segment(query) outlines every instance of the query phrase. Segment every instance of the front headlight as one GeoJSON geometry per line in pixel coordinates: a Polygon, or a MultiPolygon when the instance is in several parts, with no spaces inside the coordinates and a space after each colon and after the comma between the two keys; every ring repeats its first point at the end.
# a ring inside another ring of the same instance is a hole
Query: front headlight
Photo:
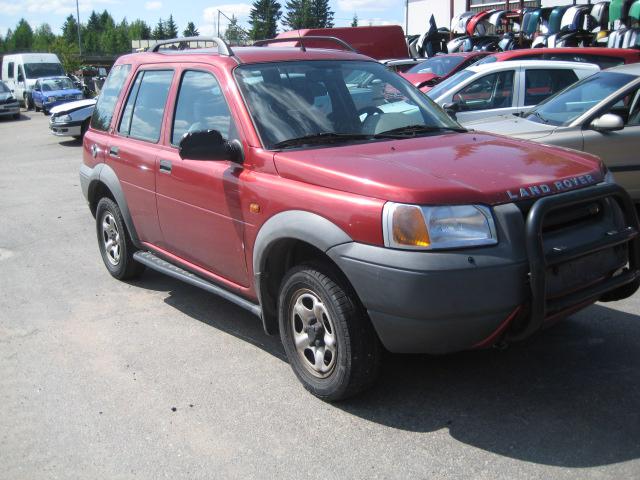
{"type": "Polygon", "coordinates": [[[497,238],[494,220],[490,209],[486,206],[478,205],[424,206],[408,205],[389,202],[385,205],[383,212],[383,230],[385,247],[415,250],[428,250],[493,245],[497,243],[497,238]]]}
{"type": "Polygon", "coordinates": [[[53,103],[55,101],[55,97],[47,97],[46,99],[46,103],[53,103]]]}
{"type": "Polygon", "coordinates": [[[63,116],[56,117],[52,120],[56,123],[71,122],[72,120],[71,116],[69,115],[61,115],[63,116]]]}
{"type": "Polygon", "coordinates": [[[83,98],[83,94],[76,94],[75,98],[78,100],[82,100],[83,98]]]}

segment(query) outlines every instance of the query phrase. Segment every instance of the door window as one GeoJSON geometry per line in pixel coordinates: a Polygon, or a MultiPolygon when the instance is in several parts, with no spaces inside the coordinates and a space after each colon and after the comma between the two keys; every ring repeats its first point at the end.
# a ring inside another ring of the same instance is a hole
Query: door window
{"type": "Polygon", "coordinates": [[[104,85],[99,97],[92,116],[91,125],[94,129],[105,131],[109,128],[114,112],[115,106],[126,79],[131,69],[131,65],[115,65],[111,71],[104,85]]]}
{"type": "Polygon", "coordinates": [[[14,62],[9,62],[8,65],[8,76],[10,79],[14,79],[14,62]]]}
{"type": "Polygon", "coordinates": [[[230,112],[218,82],[211,73],[199,71],[186,71],[182,78],[175,111],[171,143],[177,146],[186,133],[197,131],[216,130],[220,132],[223,138],[229,139],[232,129],[232,120],[230,112]]]}
{"type": "Polygon", "coordinates": [[[471,111],[492,109],[507,108],[512,107],[513,103],[514,71],[510,70],[508,71],[498,72],[483,76],[473,81],[456,94],[455,94],[452,101],[460,103],[463,111],[471,111]]]}
{"type": "Polygon", "coordinates": [[[149,70],[139,72],[129,94],[118,130],[121,134],[137,139],[155,143],[159,141],[165,107],[174,72],[170,70],[149,70]]]}
{"type": "Polygon", "coordinates": [[[525,74],[525,95],[524,106],[536,105],[555,93],[578,81],[578,78],[574,71],[569,69],[526,69],[525,74]]]}

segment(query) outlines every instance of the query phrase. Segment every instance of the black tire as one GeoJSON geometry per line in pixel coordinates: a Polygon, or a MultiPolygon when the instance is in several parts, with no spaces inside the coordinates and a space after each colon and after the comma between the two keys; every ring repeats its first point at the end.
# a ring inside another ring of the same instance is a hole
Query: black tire
{"type": "Polygon", "coordinates": [[[41,109],[35,105],[34,104],[34,109],[36,113],[41,111],[41,109]]]}
{"type": "Polygon", "coordinates": [[[27,111],[32,110],[36,107],[35,106],[32,96],[29,94],[25,94],[25,107],[27,111]]]}
{"type": "Polygon", "coordinates": [[[281,339],[291,367],[303,386],[314,395],[326,401],[338,401],[354,396],[371,386],[377,378],[380,369],[381,345],[371,323],[352,288],[342,281],[339,273],[324,265],[300,265],[290,270],[283,280],[279,295],[278,304],[279,323],[281,339]],[[309,319],[308,325],[322,325],[314,330],[303,326],[301,317],[293,313],[297,303],[307,301],[314,296],[322,303],[320,307],[328,316],[323,313],[320,320],[309,319]],[[332,365],[332,369],[324,373],[317,371],[310,363],[315,354],[313,347],[317,353],[320,349],[321,368],[328,368],[332,365]],[[294,338],[301,335],[311,342],[321,342],[302,347],[300,352],[296,347],[294,338]],[[335,349],[327,360],[327,333],[330,329],[330,341],[336,345],[335,349]]]}
{"type": "Polygon", "coordinates": [[[43,115],[48,116],[49,114],[48,110],[46,110],[43,106],[42,111],[43,115]]]}
{"type": "Polygon", "coordinates": [[[98,202],[96,213],[96,230],[100,252],[104,263],[107,269],[112,276],[120,280],[124,280],[134,278],[138,276],[143,272],[145,267],[133,259],[133,254],[137,249],[131,240],[125,224],[119,207],[112,199],[105,197],[98,202]],[[107,253],[107,240],[116,240],[117,247],[114,251],[113,247],[107,253]],[[105,222],[115,227],[115,234],[112,229],[109,234],[102,226],[105,222]],[[117,250],[118,254],[113,253],[117,250]]]}

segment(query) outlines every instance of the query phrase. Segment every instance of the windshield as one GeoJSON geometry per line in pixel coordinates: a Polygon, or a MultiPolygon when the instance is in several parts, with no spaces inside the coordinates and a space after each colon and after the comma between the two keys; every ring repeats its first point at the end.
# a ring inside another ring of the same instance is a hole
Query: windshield
{"type": "Polygon", "coordinates": [[[70,79],[64,77],[59,78],[51,79],[45,79],[41,80],[41,88],[43,92],[53,91],[60,90],[74,89],[75,88],[70,79]]]}
{"type": "Polygon", "coordinates": [[[367,137],[372,138],[390,131],[413,134],[425,134],[441,129],[458,129],[462,128],[416,89],[398,75],[377,62],[361,61],[297,61],[289,62],[256,64],[239,66],[235,71],[236,78],[256,127],[265,147],[270,149],[293,145],[293,140],[314,137],[323,142],[351,141],[367,137]]]}
{"type": "Polygon", "coordinates": [[[64,75],[64,71],[60,63],[29,63],[24,65],[25,74],[27,78],[39,78],[43,77],[60,75],[64,75]]]}
{"type": "Polygon", "coordinates": [[[527,119],[535,122],[548,124],[556,126],[567,126],[577,118],[595,106],[607,97],[637,78],[631,75],[609,72],[600,72],[578,82],[548,99],[529,112],[527,119]]]}
{"type": "Polygon", "coordinates": [[[0,82],[0,93],[9,93],[10,91],[10,90],[4,82],[0,82]]]}
{"type": "Polygon", "coordinates": [[[443,95],[453,87],[458,84],[464,81],[476,73],[468,70],[462,70],[437,85],[426,94],[430,98],[435,101],[438,98],[443,95]]]}
{"type": "Polygon", "coordinates": [[[459,56],[444,56],[434,57],[418,64],[409,69],[406,73],[427,74],[434,74],[440,76],[446,76],[464,61],[466,57],[458,55],[459,56]]]}

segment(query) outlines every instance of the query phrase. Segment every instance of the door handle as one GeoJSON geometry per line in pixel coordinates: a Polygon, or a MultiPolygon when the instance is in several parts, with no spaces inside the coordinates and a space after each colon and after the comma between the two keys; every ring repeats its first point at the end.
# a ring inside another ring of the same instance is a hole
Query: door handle
{"type": "Polygon", "coordinates": [[[166,160],[160,160],[159,165],[159,169],[161,173],[170,174],[172,169],[172,165],[170,161],[166,160]]]}
{"type": "Polygon", "coordinates": [[[109,150],[109,155],[113,157],[119,157],[119,147],[115,146],[111,146],[109,150]]]}

